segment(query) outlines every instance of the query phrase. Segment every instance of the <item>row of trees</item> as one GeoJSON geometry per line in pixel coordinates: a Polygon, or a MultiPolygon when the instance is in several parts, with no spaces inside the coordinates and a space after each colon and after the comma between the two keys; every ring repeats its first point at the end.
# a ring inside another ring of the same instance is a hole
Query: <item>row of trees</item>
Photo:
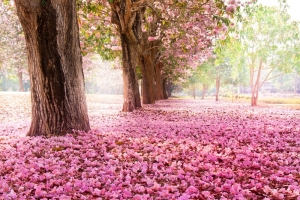
{"type": "MultiPolygon", "coordinates": [[[[28,69],[31,85],[32,113],[32,123],[28,135],[57,135],[64,134],[73,130],[82,130],[86,131],[90,129],[84,92],[84,81],[82,65],[82,54],[99,53],[104,59],[112,59],[121,58],[123,75],[124,96],[123,111],[128,112],[141,107],[140,93],[138,87],[138,78],[142,78],[142,103],[151,105],[156,100],[166,98],[166,84],[187,76],[190,70],[194,69],[213,55],[213,46],[219,38],[225,42],[216,43],[220,50],[216,48],[215,52],[220,74],[217,79],[220,84],[221,71],[228,66],[225,61],[238,66],[243,66],[243,55],[252,61],[251,67],[259,63],[260,68],[269,62],[270,57],[255,57],[255,51],[262,52],[256,46],[248,53],[244,46],[245,42],[254,43],[250,38],[246,39],[247,33],[243,39],[243,32],[247,27],[237,29],[244,42],[240,43],[232,39],[224,40],[233,25],[231,21],[234,13],[240,8],[241,2],[233,0],[228,1],[216,0],[177,1],[173,0],[166,1],[144,0],[97,0],[73,1],[15,0],[15,5],[19,19],[22,25],[27,46],[28,62],[28,69]],[[228,52],[238,56],[234,57],[219,56],[228,52]]],[[[243,7],[249,26],[254,24],[252,39],[257,26],[252,18],[251,10],[257,9],[248,3],[243,7]]],[[[280,43],[272,43],[273,47],[277,45],[281,48],[282,44],[290,43],[283,39],[280,43]]],[[[264,26],[269,27],[265,23],[259,33],[263,33],[264,26]]],[[[262,10],[260,17],[264,19],[262,10]]],[[[10,0],[3,2],[9,4],[10,0]]],[[[244,27],[248,23],[242,23],[244,27]]]]}
{"type": "Polygon", "coordinates": [[[289,73],[293,72],[296,74],[300,72],[300,35],[298,23],[291,21],[290,17],[284,8],[281,10],[275,7],[268,7],[254,4],[244,8],[242,15],[239,12],[236,17],[239,21],[236,26],[232,27],[226,39],[218,41],[215,46],[215,58],[208,61],[199,67],[187,83],[190,87],[201,81],[203,88],[203,93],[212,79],[216,82],[216,100],[218,100],[218,94],[220,86],[220,78],[222,77],[224,84],[229,83],[237,85],[250,85],[251,91],[251,106],[257,105],[259,91],[264,83],[285,73],[289,73]],[[247,75],[250,77],[245,77],[247,75]]]}
{"type": "MultiPolygon", "coordinates": [[[[208,64],[202,65],[191,76],[182,83],[176,83],[176,87],[180,87],[174,91],[178,94],[186,94],[190,95],[195,98],[200,95],[203,100],[207,96],[214,96],[217,102],[219,99],[219,95],[227,96],[228,94],[236,96],[241,95],[246,97],[250,94],[251,98],[250,77],[249,71],[247,68],[243,68],[244,72],[239,71],[239,75],[238,79],[233,79],[232,74],[234,69],[229,64],[225,70],[220,72],[218,69],[221,66],[216,66],[214,62],[213,62],[210,68],[204,66],[208,64]],[[179,92],[183,91],[183,93],[179,92]]],[[[297,71],[290,72],[285,74],[276,69],[272,74],[273,74],[272,78],[267,81],[265,81],[259,91],[263,96],[281,96],[300,95],[300,77],[297,71]]],[[[264,77],[268,73],[263,70],[264,77]]]]}
{"type": "MultiPolygon", "coordinates": [[[[16,11],[23,29],[27,48],[28,62],[28,69],[31,86],[32,112],[32,122],[28,135],[32,136],[39,135],[57,135],[64,134],[73,130],[82,130],[86,131],[90,129],[84,92],[84,80],[82,66],[81,42],[83,53],[96,52],[105,57],[112,59],[121,56],[124,88],[124,96],[123,111],[132,111],[142,106],[137,81],[137,71],[141,71],[143,103],[154,103],[156,99],[163,99],[163,83],[167,82],[165,78],[184,73],[187,68],[192,67],[202,58],[202,62],[211,55],[211,43],[217,35],[226,33],[229,18],[239,5],[237,1],[230,1],[225,4],[222,0],[188,1],[121,0],[111,0],[107,1],[95,0],[81,1],[41,0],[14,0],[16,11]],[[88,44],[96,42],[94,47],[88,44]],[[99,31],[96,35],[93,31],[99,31]],[[79,24],[81,28],[79,33],[79,24]]],[[[12,1],[2,1],[1,10],[4,4],[8,5],[12,1]]]]}
{"type": "Polygon", "coordinates": [[[138,90],[136,72],[139,71],[142,79],[142,102],[145,104],[151,104],[160,99],[164,98],[164,90],[167,82],[167,78],[179,76],[184,73],[187,68],[195,66],[199,61],[201,57],[204,60],[211,55],[211,48],[212,40],[219,34],[225,34],[229,20],[228,18],[235,10],[239,5],[237,1],[230,1],[225,5],[221,0],[209,1],[169,1],[165,2],[149,0],[147,1],[93,1],[89,1],[79,2],[80,14],[84,20],[79,21],[82,27],[92,26],[94,29],[86,31],[82,40],[87,48],[85,49],[90,51],[90,44],[96,46],[100,54],[105,54],[106,57],[111,57],[118,56],[114,51],[112,56],[110,50],[122,49],[122,54],[124,90],[124,111],[131,111],[137,108],[141,107],[138,90]],[[105,41],[109,41],[110,45],[105,45],[105,41]],[[112,24],[105,22],[110,19],[112,24]],[[105,32],[107,36],[100,34],[105,32]],[[118,48],[119,43],[122,48],[118,48]]]}

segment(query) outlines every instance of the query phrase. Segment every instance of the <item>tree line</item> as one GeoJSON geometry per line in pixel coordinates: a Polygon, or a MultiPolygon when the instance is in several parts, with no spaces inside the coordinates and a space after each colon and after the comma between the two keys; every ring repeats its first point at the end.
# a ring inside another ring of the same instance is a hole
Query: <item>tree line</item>
{"type": "MultiPolygon", "coordinates": [[[[142,0],[88,0],[84,1],[32,0],[14,0],[14,6],[25,37],[28,60],[28,71],[31,85],[32,117],[31,127],[28,133],[29,136],[45,135],[62,135],[75,130],[90,130],[87,108],[84,91],[84,78],[82,64],[82,56],[91,53],[97,53],[105,59],[112,60],[120,57],[123,76],[123,112],[129,112],[138,109],[144,104],[153,104],[157,100],[167,98],[167,84],[170,88],[173,82],[181,78],[186,78],[188,73],[195,70],[212,58],[216,56],[220,63],[224,63],[225,59],[239,66],[243,59],[241,55],[235,58],[219,55],[218,49],[224,49],[232,40],[225,38],[231,38],[231,28],[238,27],[234,20],[241,9],[249,13],[253,7],[250,2],[243,3],[233,0],[228,1],[216,0],[179,1],[173,0],[168,1],[142,0]],[[142,95],[139,91],[138,79],[142,79],[142,95]]],[[[254,59],[254,54],[251,50],[252,65],[269,61],[268,57],[254,59]]],[[[1,6],[10,5],[11,1],[3,1],[1,6]]],[[[239,48],[246,52],[242,44],[234,43],[239,48]]],[[[232,52],[238,49],[228,48],[232,52]]],[[[248,15],[250,21],[252,15],[248,15]]],[[[239,32],[245,29],[242,27],[239,32]]]]}

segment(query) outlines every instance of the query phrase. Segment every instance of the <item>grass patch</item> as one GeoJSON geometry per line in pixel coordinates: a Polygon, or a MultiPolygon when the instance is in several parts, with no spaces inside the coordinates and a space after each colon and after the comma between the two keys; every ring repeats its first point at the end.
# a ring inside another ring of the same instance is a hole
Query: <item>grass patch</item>
{"type": "Polygon", "coordinates": [[[258,102],[263,102],[269,104],[300,104],[300,98],[262,98],[258,100],[260,101],[258,102]]]}

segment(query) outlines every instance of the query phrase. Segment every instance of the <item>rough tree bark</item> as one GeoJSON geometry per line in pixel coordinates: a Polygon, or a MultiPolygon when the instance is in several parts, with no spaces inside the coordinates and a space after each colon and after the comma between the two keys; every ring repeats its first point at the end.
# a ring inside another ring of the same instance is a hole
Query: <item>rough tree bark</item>
{"type": "Polygon", "coordinates": [[[155,84],[156,96],[156,100],[160,100],[164,99],[164,89],[162,74],[163,63],[161,62],[157,62],[155,65],[155,78],[156,86],[155,84]]]}
{"type": "Polygon", "coordinates": [[[124,86],[123,95],[124,95],[123,110],[125,112],[131,112],[136,109],[141,107],[141,102],[140,98],[138,82],[135,71],[135,67],[134,62],[132,57],[135,56],[134,51],[134,47],[132,47],[132,45],[130,41],[125,34],[121,34],[122,54],[123,54],[122,58],[123,64],[122,68],[123,70],[123,82],[124,86]]]}
{"type": "Polygon", "coordinates": [[[139,53],[139,59],[142,75],[143,81],[143,85],[142,85],[144,92],[142,95],[143,97],[143,104],[154,104],[156,99],[157,94],[156,85],[156,71],[155,66],[158,60],[157,56],[158,52],[157,45],[158,41],[150,41],[149,42],[148,37],[155,32],[157,26],[155,22],[157,21],[157,17],[155,15],[153,21],[150,25],[150,30],[153,30],[150,32],[143,32],[140,40],[141,44],[140,43],[141,50],[139,53]]]}
{"type": "Polygon", "coordinates": [[[118,30],[120,34],[122,50],[123,72],[124,93],[123,112],[131,112],[136,109],[141,107],[140,97],[138,83],[136,75],[135,70],[139,48],[139,39],[142,31],[141,27],[142,19],[142,14],[139,9],[144,6],[139,4],[139,1],[125,0],[119,1],[112,1],[110,4],[112,11],[111,21],[118,26],[118,30]]]}
{"type": "Polygon", "coordinates": [[[49,0],[45,1],[35,0],[15,0],[17,14],[24,30],[28,55],[28,62],[31,86],[32,118],[31,126],[28,135],[33,136],[44,135],[42,136],[61,135],[70,133],[74,130],[81,130],[88,131],[90,128],[84,91],[84,80],[82,68],[82,61],[79,43],[79,30],[77,22],[76,9],[76,1],[62,0],[49,0]]]}
{"type": "Polygon", "coordinates": [[[142,97],[143,97],[142,100],[143,104],[154,104],[155,102],[155,96],[154,73],[154,66],[151,54],[149,53],[147,54],[146,54],[139,56],[139,60],[142,74],[142,80],[143,78],[142,85],[143,90],[142,97]]]}
{"type": "Polygon", "coordinates": [[[167,86],[167,80],[165,77],[163,80],[163,95],[164,99],[168,99],[167,86]]]}

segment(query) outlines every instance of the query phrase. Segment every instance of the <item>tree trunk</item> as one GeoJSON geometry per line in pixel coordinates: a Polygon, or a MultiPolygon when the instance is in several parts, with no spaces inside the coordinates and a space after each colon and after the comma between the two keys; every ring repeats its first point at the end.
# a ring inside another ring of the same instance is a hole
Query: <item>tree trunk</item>
{"type": "Polygon", "coordinates": [[[203,86],[202,93],[202,98],[203,100],[208,89],[208,86],[204,84],[203,86]]]}
{"type": "Polygon", "coordinates": [[[220,77],[217,77],[216,80],[216,93],[215,100],[217,101],[220,99],[218,98],[219,96],[220,82],[220,77]]]}
{"type": "Polygon", "coordinates": [[[23,78],[22,75],[23,75],[21,71],[19,71],[17,75],[18,77],[19,86],[19,90],[20,92],[24,92],[25,91],[24,88],[23,78]]]}
{"type": "Polygon", "coordinates": [[[67,133],[72,133],[73,130],[81,130],[88,131],[90,128],[84,91],[84,80],[82,68],[82,60],[79,43],[79,32],[76,13],[76,1],[58,0],[45,1],[35,0],[15,0],[16,10],[24,31],[28,54],[28,60],[31,88],[32,114],[32,120],[30,129],[28,133],[29,136],[36,136],[41,135],[45,136],[58,135],[63,135],[67,133]]]}
{"type": "Polygon", "coordinates": [[[172,89],[173,91],[172,87],[172,85],[173,87],[172,82],[168,81],[166,87],[168,97],[171,97],[172,95],[172,89]]]}
{"type": "Polygon", "coordinates": [[[140,94],[142,97],[143,93],[143,86],[142,88],[143,83],[143,79],[141,79],[141,87],[140,85],[141,89],[140,87],[141,91],[140,94]]]}
{"type": "Polygon", "coordinates": [[[196,98],[196,89],[194,87],[192,90],[192,95],[195,100],[196,98]]]}
{"type": "Polygon", "coordinates": [[[258,96],[258,91],[253,91],[255,92],[252,92],[251,102],[251,106],[257,106],[258,96]]]}
{"type": "Polygon", "coordinates": [[[139,59],[142,75],[142,80],[143,78],[142,85],[143,90],[142,97],[143,97],[142,100],[143,104],[154,104],[155,102],[155,95],[154,91],[155,87],[154,82],[154,70],[153,61],[150,53],[148,53],[148,54],[140,56],[139,59]]]}
{"type": "MultiPolygon", "coordinates": [[[[124,96],[123,111],[126,112],[131,112],[136,109],[141,107],[141,102],[140,98],[138,82],[135,71],[135,59],[134,57],[136,56],[133,45],[130,41],[125,34],[121,34],[122,54],[123,67],[122,65],[123,73],[123,80],[124,88],[123,93],[124,91],[124,96]]],[[[144,91],[143,89],[143,93],[145,93],[144,91]]]]}
{"type": "Polygon", "coordinates": [[[257,106],[258,96],[259,90],[261,86],[260,83],[260,79],[261,73],[263,66],[262,60],[260,60],[259,67],[258,69],[255,84],[254,81],[254,77],[255,73],[254,72],[254,68],[251,68],[250,71],[250,76],[251,84],[250,82],[251,88],[251,95],[252,93],[251,100],[251,106],[257,106]]]}
{"type": "Polygon", "coordinates": [[[167,78],[163,79],[163,97],[164,99],[168,99],[167,86],[167,79],[165,79],[167,78]]]}
{"type": "Polygon", "coordinates": [[[169,86],[167,92],[168,97],[171,97],[172,95],[172,91],[169,86]]]}
{"type": "MultiPolygon", "coordinates": [[[[158,41],[149,41],[148,39],[152,34],[156,32],[158,27],[157,23],[159,19],[157,15],[153,13],[154,14],[153,19],[153,21],[149,24],[148,29],[150,31],[142,32],[141,33],[139,45],[140,48],[138,52],[139,52],[139,58],[143,80],[143,86],[144,92],[142,96],[143,96],[143,104],[154,104],[158,94],[157,93],[157,86],[161,87],[161,84],[157,82],[156,78],[159,78],[156,73],[161,73],[159,72],[161,71],[157,72],[156,67],[157,63],[159,63],[159,51],[158,47],[160,42],[158,41]]],[[[142,13],[146,12],[147,8],[142,8],[141,11],[142,13]]],[[[142,21],[146,20],[144,19],[145,15],[143,14],[141,18],[142,21]]],[[[154,1],[145,1],[149,3],[153,2],[154,1]]],[[[138,2],[144,2],[139,0],[138,2]]],[[[138,1],[133,0],[136,2],[138,1]]]]}
{"type": "Polygon", "coordinates": [[[161,72],[163,67],[163,63],[159,62],[157,62],[157,64],[155,66],[155,79],[156,83],[155,87],[156,93],[156,100],[160,100],[164,99],[164,92],[162,76],[161,72]]]}
{"type": "Polygon", "coordinates": [[[122,0],[120,1],[110,1],[111,11],[111,22],[117,25],[121,40],[122,51],[122,55],[123,67],[122,65],[123,73],[123,88],[124,86],[123,94],[124,98],[123,109],[124,112],[131,112],[136,109],[141,107],[139,88],[138,82],[135,70],[140,49],[139,45],[140,41],[140,36],[142,32],[141,24],[142,24],[142,12],[133,12],[131,8],[133,2],[130,0],[122,0]]]}

